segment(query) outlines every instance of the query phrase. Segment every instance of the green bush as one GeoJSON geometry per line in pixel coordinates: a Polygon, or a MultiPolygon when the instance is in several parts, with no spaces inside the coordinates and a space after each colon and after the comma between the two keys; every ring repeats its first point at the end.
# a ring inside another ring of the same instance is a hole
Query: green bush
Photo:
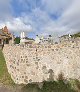
{"type": "Polygon", "coordinates": [[[15,44],[19,44],[20,42],[20,37],[16,37],[15,40],[15,44]]]}
{"type": "Polygon", "coordinates": [[[65,83],[63,80],[59,80],[57,81],[44,81],[43,84],[42,88],[39,88],[38,84],[29,84],[23,87],[21,91],[22,92],[78,92],[76,91],[72,88],[70,83],[69,82],[65,83]]]}

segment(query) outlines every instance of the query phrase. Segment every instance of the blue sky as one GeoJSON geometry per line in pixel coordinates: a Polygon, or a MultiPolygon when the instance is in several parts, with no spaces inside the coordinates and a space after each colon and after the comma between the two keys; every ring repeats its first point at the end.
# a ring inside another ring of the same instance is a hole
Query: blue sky
{"type": "Polygon", "coordinates": [[[16,35],[19,35],[21,31],[25,31],[26,35],[32,38],[33,37],[38,34],[39,35],[47,35],[52,34],[54,36],[60,36],[66,34],[72,34],[78,32],[80,32],[80,0],[5,0],[7,1],[3,0],[0,0],[0,28],[4,27],[5,25],[10,29],[8,30],[16,35]]]}

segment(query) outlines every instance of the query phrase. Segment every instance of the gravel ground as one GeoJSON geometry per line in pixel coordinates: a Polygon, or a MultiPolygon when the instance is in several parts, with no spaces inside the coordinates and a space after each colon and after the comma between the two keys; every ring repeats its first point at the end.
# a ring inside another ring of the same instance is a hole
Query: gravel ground
{"type": "Polygon", "coordinates": [[[1,84],[0,85],[0,92],[21,92],[21,87],[19,86],[12,87],[10,86],[5,86],[1,84]]]}

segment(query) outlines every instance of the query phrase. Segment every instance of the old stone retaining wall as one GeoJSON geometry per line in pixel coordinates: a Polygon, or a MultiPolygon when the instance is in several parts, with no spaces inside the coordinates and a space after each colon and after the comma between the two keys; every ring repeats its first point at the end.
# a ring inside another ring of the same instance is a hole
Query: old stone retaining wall
{"type": "Polygon", "coordinates": [[[80,80],[80,41],[78,40],[76,41],[67,41],[62,43],[50,45],[51,44],[41,45],[29,45],[22,47],[24,46],[16,45],[5,45],[3,49],[3,51],[7,66],[8,70],[8,71],[11,75],[11,76],[15,83],[20,84],[22,83],[25,84],[33,82],[42,82],[43,80],[56,79],[57,79],[59,74],[62,73],[63,73],[65,78],[69,79],[70,78],[74,79],[75,78],[80,80]]]}

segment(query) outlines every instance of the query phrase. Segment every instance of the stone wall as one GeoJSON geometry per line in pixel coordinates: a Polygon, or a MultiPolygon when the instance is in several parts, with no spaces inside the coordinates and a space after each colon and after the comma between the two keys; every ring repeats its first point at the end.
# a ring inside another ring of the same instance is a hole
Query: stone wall
{"type": "Polygon", "coordinates": [[[19,84],[23,83],[24,84],[35,82],[41,82],[45,80],[50,80],[54,79],[52,78],[57,79],[59,74],[62,73],[63,73],[65,78],[67,79],[71,78],[73,79],[75,78],[80,80],[80,41],[78,40],[74,40],[76,41],[66,41],[62,43],[50,45],[51,44],[41,45],[31,45],[31,44],[26,46],[12,45],[13,46],[9,45],[5,45],[3,49],[3,51],[5,58],[8,70],[8,71],[11,75],[11,76],[15,83],[19,84]]]}

